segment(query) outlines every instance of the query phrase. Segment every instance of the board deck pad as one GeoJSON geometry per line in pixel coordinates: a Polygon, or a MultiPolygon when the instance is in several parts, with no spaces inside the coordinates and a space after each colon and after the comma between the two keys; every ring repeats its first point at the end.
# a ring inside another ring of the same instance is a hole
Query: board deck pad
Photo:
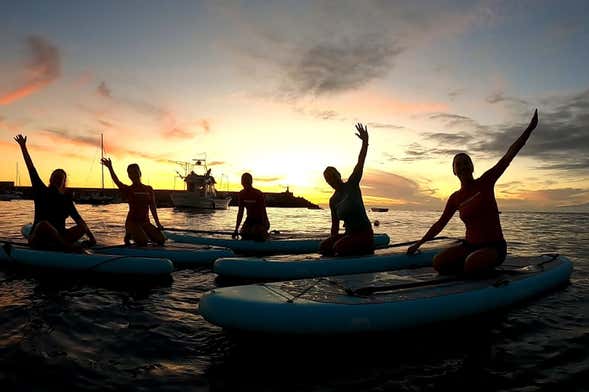
{"type": "Polygon", "coordinates": [[[309,279],[263,284],[267,289],[285,298],[285,302],[309,301],[325,303],[354,304],[382,303],[400,301],[461,293],[525,278],[530,275],[541,273],[548,269],[553,268],[558,264],[558,259],[551,260],[552,256],[541,256],[539,257],[508,257],[503,265],[497,268],[489,277],[477,279],[464,279],[457,277],[439,275],[429,267],[407,270],[309,279]],[[377,291],[370,295],[357,295],[353,292],[361,289],[400,285],[399,288],[392,287],[388,290],[377,291]],[[408,284],[416,283],[415,287],[403,287],[408,284]]]}

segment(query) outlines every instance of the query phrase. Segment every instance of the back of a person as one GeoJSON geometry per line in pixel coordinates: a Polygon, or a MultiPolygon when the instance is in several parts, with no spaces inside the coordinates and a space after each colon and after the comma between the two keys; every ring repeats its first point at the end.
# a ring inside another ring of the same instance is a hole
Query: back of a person
{"type": "Polygon", "coordinates": [[[65,222],[70,213],[71,196],[59,192],[59,190],[52,186],[47,187],[43,186],[35,190],[34,199],[35,210],[34,219],[34,225],[41,221],[47,221],[59,232],[63,234],[65,231],[65,222]]]}
{"type": "Polygon", "coordinates": [[[247,212],[247,220],[253,222],[260,223],[264,223],[265,220],[267,220],[266,214],[264,194],[259,190],[255,188],[251,188],[247,189],[240,190],[239,197],[240,203],[244,203],[243,204],[247,212]]]}
{"type": "Polygon", "coordinates": [[[149,222],[149,206],[153,197],[153,189],[149,186],[139,183],[137,184],[133,184],[124,190],[124,193],[129,205],[129,211],[127,217],[127,221],[139,222],[140,223],[149,222]]]}
{"type": "Polygon", "coordinates": [[[358,232],[371,230],[371,225],[364,206],[360,189],[358,184],[348,182],[344,184],[338,200],[337,196],[334,204],[338,218],[344,221],[346,232],[358,232]]]}

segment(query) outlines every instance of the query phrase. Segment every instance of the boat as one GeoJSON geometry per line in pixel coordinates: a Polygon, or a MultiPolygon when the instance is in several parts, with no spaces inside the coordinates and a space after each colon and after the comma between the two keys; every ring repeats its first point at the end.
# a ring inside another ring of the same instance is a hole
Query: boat
{"type": "MultiPolygon", "coordinates": [[[[18,199],[22,199],[23,193],[15,190],[15,182],[11,181],[0,181],[0,201],[8,201],[18,199]]],[[[18,162],[16,164],[16,176],[15,178],[17,187],[19,182],[19,177],[18,162]]]]}
{"type": "Polygon", "coordinates": [[[383,249],[377,249],[372,255],[336,257],[322,257],[314,255],[284,255],[265,258],[245,257],[229,257],[217,259],[214,264],[213,270],[219,277],[237,280],[262,281],[277,281],[319,277],[385,271],[428,266],[432,265],[433,257],[443,249],[456,245],[458,240],[454,239],[440,238],[426,243],[420,247],[420,252],[412,255],[406,255],[406,249],[409,243],[395,244],[383,249]]]}
{"type": "MultiPolygon", "coordinates": [[[[115,198],[109,195],[105,195],[104,190],[104,165],[101,164],[101,192],[92,192],[89,194],[82,195],[77,199],[76,203],[80,204],[103,205],[109,204],[113,203],[115,198]]],[[[101,159],[104,158],[104,153],[103,134],[101,134],[100,141],[101,155],[101,159]]]]}
{"type": "Polygon", "coordinates": [[[503,309],[534,298],[563,286],[568,282],[573,269],[572,263],[567,257],[556,255],[542,255],[529,257],[508,257],[503,265],[483,278],[475,279],[439,275],[430,267],[388,272],[308,279],[220,288],[210,291],[199,300],[199,313],[210,323],[231,330],[259,333],[308,335],[324,335],[399,331],[457,320],[503,309]]]}
{"type": "Polygon", "coordinates": [[[14,191],[4,191],[0,192],[0,201],[8,201],[18,199],[22,199],[22,192],[14,191]]]}
{"type": "MultiPolygon", "coordinates": [[[[174,207],[204,209],[211,209],[224,210],[228,209],[232,197],[218,192],[215,187],[216,182],[214,177],[210,174],[211,170],[206,166],[206,158],[194,159],[193,169],[188,173],[183,175],[178,173],[179,177],[182,178],[186,185],[185,191],[174,191],[170,195],[174,207]],[[194,167],[198,167],[202,169],[202,174],[198,174],[194,171],[194,167]]],[[[183,165],[186,169],[191,162],[175,162],[183,165]]]]}
{"type": "MultiPolygon", "coordinates": [[[[201,236],[185,233],[180,233],[164,230],[165,235],[170,239],[176,242],[225,247],[231,249],[236,253],[252,255],[287,254],[295,254],[314,253],[319,251],[321,239],[273,239],[265,241],[261,241],[230,239],[201,236]]],[[[376,248],[386,247],[390,241],[388,234],[374,234],[374,243],[376,248]]]]}
{"type": "Polygon", "coordinates": [[[386,212],[390,209],[387,208],[373,207],[372,207],[371,210],[373,212],[386,212]]]}

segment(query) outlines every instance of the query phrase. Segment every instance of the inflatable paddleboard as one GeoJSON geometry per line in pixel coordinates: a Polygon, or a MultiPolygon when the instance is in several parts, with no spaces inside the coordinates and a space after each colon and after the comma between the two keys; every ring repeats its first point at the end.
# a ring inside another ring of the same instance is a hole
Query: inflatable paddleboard
{"type": "MultiPolygon", "coordinates": [[[[293,254],[314,253],[319,251],[319,247],[322,240],[316,239],[296,239],[270,240],[261,242],[248,240],[240,240],[205,237],[168,231],[164,231],[168,239],[183,243],[188,243],[204,245],[210,245],[231,248],[235,253],[260,255],[263,254],[267,255],[272,254],[293,254]]],[[[375,248],[381,248],[387,246],[391,240],[387,234],[375,234],[374,237],[375,248]]]]}
{"type": "Polygon", "coordinates": [[[174,270],[174,266],[170,260],[163,258],[136,257],[92,254],[82,254],[35,250],[23,246],[0,242],[0,264],[7,266],[25,266],[77,272],[107,273],[112,274],[146,276],[158,276],[171,274],[174,270]]]}
{"type": "Polygon", "coordinates": [[[448,239],[440,239],[425,243],[420,249],[419,253],[409,256],[405,253],[408,245],[385,249],[376,250],[373,255],[346,257],[294,256],[275,256],[270,258],[232,257],[215,260],[213,271],[222,278],[237,279],[276,281],[339,275],[384,271],[418,267],[431,266],[433,257],[443,249],[458,244],[458,240],[448,239]]]}
{"type": "Polygon", "coordinates": [[[216,259],[233,256],[234,252],[230,249],[206,245],[202,245],[166,243],[164,246],[151,246],[143,247],[119,245],[115,246],[93,248],[95,253],[117,255],[144,257],[166,258],[172,261],[176,267],[186,267],[184,268],[203,266],[211,266],[216,259]]]}
{"type": "Polygon", "coordinates": [[[395,331],[472,316],[510,306],[554,289],[568,282],[573,269],[571,260],[554,254],[534,257],[508,257],[504,264],[486,279],[466,280],[457,277],[439,276],[430,268],[301,280],[214,289],[202,297],[199,307],[201,315],[211,323],[229,329],[263,333],[312,334],[361,333],[377,331],[395,331]]]}
{"type": "MultiPolygon", "coordinates": [[[[168,243],[163,246],[155,246],[151,245],[144,247],[120,245],[97,247],[93,248],[93,253],[123,256],[158,258],[163,258],[171,260],[176,267],[185,267],[210,266],[217,258],[230,257],[234,255],[233,251],[227,248],[216,247],[208,245],[180,244],[170,244],[168,243]]],[[[21,227],[21,232],[26,239],[29,235],[32,227],[30,223],[21,227]]]]}

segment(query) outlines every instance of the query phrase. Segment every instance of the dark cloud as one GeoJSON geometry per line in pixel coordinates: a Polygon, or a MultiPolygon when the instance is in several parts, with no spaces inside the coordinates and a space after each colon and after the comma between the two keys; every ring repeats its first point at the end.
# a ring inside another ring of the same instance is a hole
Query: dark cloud
{"type": "Polygon", "coordinates": [[[368,35],[344,39],[338,42],[329,42],[318,44],[302,50],[298,61],[290,65],[284,86],[286,94],[291,98],[297,98],[308,95],[317,96],[342,92],[360,87],[368,82],[386,75],[392,67],[394,60],[403,50],[397,43],[386,38],[374,35],[368,35]]]}
{"type": "Polygon", "coordinates": [[[111,91],[104,81],[102,81],[97,88],[97,94],[103,97],[108,98],[112,98],[111,91]]]}
{"type": "MultiPolygon", "coordinates": [[[[538,167],[542,169],[569,171],[589,170],[589,99],[589,89],[577,94],[543,100],[544,107],[539,109],[539,124],[524,147],[520,152],[520,156],[528,156],[541,162],[538,167]]],[[[461,115],[445,113],[437,113],[427,116],[431,120],[439,120],[443,125],[444,131],[426,134],[427,139],[436,142],[437,148],[428,148],[420,146],[421,149],[412,148],[407,151],[407,159],[429,158],[437,154],[448,154],[463,151],[471,152],[478,156],[499,158],[522,133],[526,127],[531,116],[531,109],[525,116],[521,116],[520,122],[505,123],[494,126],[481,125],[471,118],[461,115]]]]}
{"type": "Polygon", "coordinates": [[[203,119],[199,121],[199,123],[200,127],[207,133],[211,131],[211,126],[210,121],[206,119],[203,119]]]}
{"type": "Polygon", "coordinates": [[[60,58],[59,49],[43,37],[32,35],[27,38],[27,43],[31,52],[31,58],[29,64],[25,66],[26,79],[22,85],[11,91],[4,93],[0,93],[0,105],[6,105],[23,98],[45,87],[59,77],[61,72],[60,58]]]}
{"type": "Polygon", "coordinates": [[[451,97],[449,98],[454,99],[462,95],[463,95],[466,90],[464,89],[457,89],[448,92],[448,97],[451,97]]]}
{"type": "Polygon", "coordinates": [[[519,98],[506,96],[503,92],[499,91],[491,94],[486,98],[486,102],[493,104],[499,103],[503,103],[512,104],[528,107],[530,106],[530,103],[524,100],[519,98]]]}

